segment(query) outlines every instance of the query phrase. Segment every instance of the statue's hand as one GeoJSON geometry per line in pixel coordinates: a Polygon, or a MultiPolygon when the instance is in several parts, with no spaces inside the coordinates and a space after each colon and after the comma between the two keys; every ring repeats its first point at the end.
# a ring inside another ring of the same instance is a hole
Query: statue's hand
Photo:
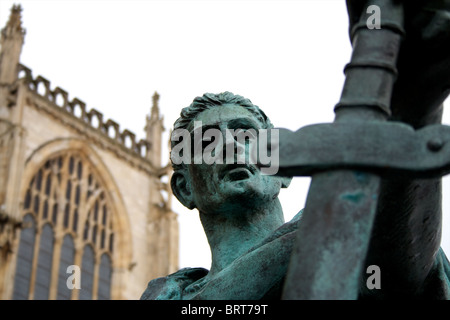
{"type": "Polygon", "coordinates": [[[188,286],[205,276],[208,272],[208,270],[201,268],[185,268],[165,277],[158,278],[150,281],[146,289],[140,299],[143,300],[183,300],[183,290],[188,286]]]}
{"type": "MultiPolygon", "coordinates": [[[[399,75],[394,89],[391,107],[393,115],[392,119],[406,122],[417,128],[434,123],[439,123],[442,110],[442,104],[450,92],[450,0],[428,0],[408,1],[404,0],[405,14],[405,30],[406,34],[402,45],[398,62],[398,69],[399,75]]],[[[347,0],[347,5],[351,30],[356,23],[366,14],[368,19],[372,14],[366,12],[367,7],[362,0],[347,0]]],[[[381,27],[383,24],[383,13],[381,9],[381,27]]]]}

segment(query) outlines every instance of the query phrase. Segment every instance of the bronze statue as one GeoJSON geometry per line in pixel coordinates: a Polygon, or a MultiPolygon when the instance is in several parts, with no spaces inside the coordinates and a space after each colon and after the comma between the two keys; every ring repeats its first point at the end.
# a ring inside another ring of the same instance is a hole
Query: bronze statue
{"type": "Polygon", "coordinates": [[[412,1],[376,0],[370,2],[382,11],[380,28],[373,30],[366,26],[368,2],[348,0],[351,37],[354,48],[352,60],[346,68],[346,81],[333,124],[292,132],[281,131],[279,138],[279,172],[275,175],[263,175],[261,162],[238,162],[239,155],[251,160],[253,139],[229,139],[229,132],[256,132],[274,128],[263,111],[246,99],[228,92],[198,96],[175,123],[172,139],[172,152],[177,151],[171,185],[175,196],[189,209],[197,208],[212,251],[212,269],[188,268],[150,282],[141,299],[384,299],[395,298],[450,299],[450,265],[440,246],[441,214],[441,176],[449,171],[446,157],[438,157],[440,151],[449,153],[445,146],[450,137],[449,130],[440,125],[443,102],[450,92],[450,56],[447,46],[450,35],[450,1],[412,1]],[[277,196],[280,188],[289,186],[290,175],[312,175],[312,182],[305,209],[286,224],[277,196]],[[381,270],[381,286],[369,287],[364,275],[367,269],[374,266],[381,270]],[[192,148],[176,149],[177,143],[195,135],[197,129],[202,140],[194,139],[192,148]],[[225,157],[227,161],[207,163],[195,160],[199,150],[217,160],[225,157]],[[414,155],[424,151],[424,163],[414,160],[414,155]],[[344,149],[334,146],[339,139],[345,139],[344,149]],[[409,152],[413,155],[411,161],[404,155],[409,152]],[[235,151],[229,159],[227,152],[231,150],[235,151]]]}

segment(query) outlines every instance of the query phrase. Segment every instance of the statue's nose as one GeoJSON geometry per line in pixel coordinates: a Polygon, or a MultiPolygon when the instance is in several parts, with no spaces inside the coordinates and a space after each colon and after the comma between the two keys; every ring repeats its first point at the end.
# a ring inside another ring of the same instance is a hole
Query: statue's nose
{"type": "Polygon", "coordinates": [[[224,134],[223,154],[224,156],[225,163],[236,163],[240,156],[241,157],[245,157],[245,145],[241,142],[237,140],[232,136],[224,134]]]}

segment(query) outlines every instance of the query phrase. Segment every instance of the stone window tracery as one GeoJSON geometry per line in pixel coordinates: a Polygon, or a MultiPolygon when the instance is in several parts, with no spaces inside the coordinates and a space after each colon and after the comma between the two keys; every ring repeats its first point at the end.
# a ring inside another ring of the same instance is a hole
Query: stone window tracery
{"type": "Polygon", "coordinates": [[[79,152],[69,152],[51,157],[38,169],[29,183],[23,199],[24,228],[21,232],[17,258],[13,299],[110,299],[111,285],[114,243],[114,224],[111,203],[104,187],[90,162],[79,152]],[[66,272],[69,265],[79,266],[81,271],[80,290],[70,289],[67,280],[72,274],[66,272]]]}

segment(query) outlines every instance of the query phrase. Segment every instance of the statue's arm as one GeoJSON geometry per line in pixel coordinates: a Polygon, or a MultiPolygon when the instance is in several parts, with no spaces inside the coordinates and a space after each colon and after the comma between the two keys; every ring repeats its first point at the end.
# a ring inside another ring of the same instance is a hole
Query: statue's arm
{"type": "MultiPolygon", "coordinates": [[[[450,48],[448,44],[450,40],[450,0],[434,0],[418,1],[402,0],[405,11],[405,34],[397,63],[398,77],[395,85],[391,103],[392,115],[392,120],[407,122],[417,129],[432,123],[440,122],[443,103],[450,93],[450,48]]],[[[360,20],[367,19],[371,15],[366,11],[371,1],[357,0],[346,0],[349,18],[349,26],[350,32],[360,20]]],[[[383,15],[381,11],[381,22],[383,28],[383,15]]]]}
{"type": "MultiPolygon", "coordinates": [[[[439,281],[439,274],[447,272],[444,267],[445,263],[438,263],[445,255],[440,248],[442,214],[441,210],[442,184],[441,179],[418,180],[404,178],[402,179],[382,179],[378,208],[367,259],[367,265],[379,265],[381,272],[381,290],[366,292],[361,294],[376,294],[380,298],[399,297],[430,297],[434,285],[437,293],[437,281],[445,285],[445,281],[439,281]]],[[[426,1],[403,1],[405,9],[405,37],[401,49],[397,66],[398,74],[391,102],[392,120],[406,122],[417,130],[428,125],[441,123],[443,104],[450,91],[450,53],[448,45],[450,38],[450,0],[428,0],[426,1]]],[[[366,12],[367,6],[363,0],[347,0],[350,25],[350,30],[366,12]]]]}
{"type": "Polygon", "coordinates": [[[366,264],[379,266],[381,271],[381,289],[376,292],[372,290],[370,294],[376,293],[379,298],[420,297],[427,297],[426,284],[437,268],[443,267],[435,262],[439,255],[441,227],[441,180],[432,180],[383,180],[382,182],[377,215],[373,229],[366,264]]]}

